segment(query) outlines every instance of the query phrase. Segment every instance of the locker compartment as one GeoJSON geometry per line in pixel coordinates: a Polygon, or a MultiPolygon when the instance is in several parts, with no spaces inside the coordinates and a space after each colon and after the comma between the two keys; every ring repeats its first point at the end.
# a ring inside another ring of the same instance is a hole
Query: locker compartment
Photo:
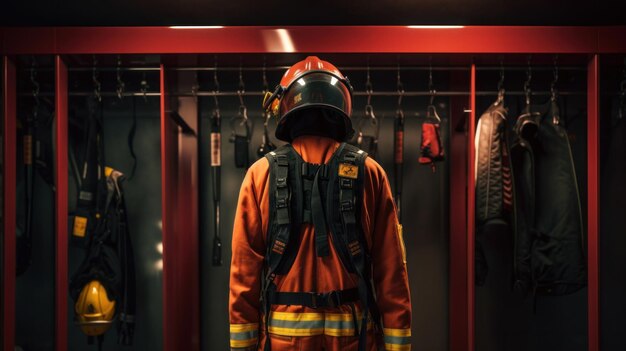
{"type": "MultiPolygon", "coordinates": [[[[587,215],[587,106],[586,101],[587,67],[585,58],[569,55],[548,56],[534,55],[526,58],[505,56],[500,58],[501,69],[495,56],[489,68],[477,63],[477,119],[495,101],[500,87],[504,90],[504,106],[509,110],[504,126],[508,134],[509,158],[514,159],[512,148],[520,143],[514,126],[526,108],[526,92],[529,92],[531,111],[540,113],[542,124],[551,125],[550,103],[555,97],[559,111],[559,125],[565,128],[570,145],[581,206],[580,210],[582,230],[577,231],[579,246],[566,260],[561,255],[562,251],[544,251],[545,258],[565,271],[573,271],[575,267],[583,269],[581,283],[562,293],[552,293],[551,288],[542,289],[540,278],[539,252],[544,237],[539,234],[531,234],[529,261],[534,279],[540,286],[523,291],[517,290],[515,270],[526,259],[516,252],[523,244],[528,232],[513,224],[524,213],[507,212],[507,226],[482,230],[479,222],[476,231],[476,293],[475,300],[476,350],[587,350],[587,281],[586,277],[587,215]]],[[[555,238],[568,234],[557,226],[549,227],[539,212],[556,213],[541,203],[556,195],[554,186],[540,178],[549,174],[542,170],[547,168],[538,160],[545,155],[552,155],[545,143],[555,143],[555,139],[542,131],[533,149],[535,162],[536,202],[532,205],[537,223],[528,225],[533,231],[548,230],[545,234],[555,238]]],[[[524,170],[516,169],[516,161],[512,160],[514,206],[525,206],[523,196],[524,170]]],[[[574,250],[560,245],[560,250],[574,250]]],[[[568,216],[564,211],[556,216],[568,216]]],[[[483,208],[477,203],[477,212],[483,208]]]]}
{"type": "Polygon", "coordinates": [[[623,117],[626,113],[624,109],[625,70],[624,55],[603,55],[601,61],[600,100],[601,98],[600,113],[601,144],[600,153],[600,235],[600,285],[601,345],[602,349],[610,351],[623,349],[626,345],[620,326],[624,324],[624,314],[626,307],[623,298],[626,287],[623,277],[625,272],[624,265],[624,255],[620,248],[624,247],[624,230],[626,226],[623,213],[625,207],[624,198],[624,186],[621,182],[624,178],[624,153],[626,149],[623,117]]]}
{"type": "Polygon", "coordinates": [[[16,236],[15,337],[17,346],[25,350],[32,349],[49,349],[53,347],[54,339],[54,276],[55,244],[54,227],[54,125],[55,121],[53,56],[22,56],[16,61],[17,69],[18,93],[17,116],[17,144],[16,155],[17,159],[16,218],[17,225],[16,236]]]}
{"type": "MultiPolygon", "coordinates": [[[[154,57],[146,56],[85,55],[68,57],[69,113],[68,134],[69,226],[68,273],[70,285],[68,289],[67,329],[69,350],[98,350],[98,338],[89,346],[87,336],[81,331],[76,314],[76,303],[72,297],[72,283],[86,255],[86,239],[91,235],[104,235],[92,228],[77,234],[76,215],[84,216],[78,203],[79,193],[88,189],[79,187],[78,178],[85,184],[85,160],[92,159],[94,155],[88,153],[90,123],[98,123],[101,127],[103,165],[122,172],[124,180],[118,180],[122,187],[126,208],[127,222],[135,264],[128,264],[134,271],[135,279],[127,277],[136,290],[134,320],[134,333],[131,346],[118,345],[118,325],[116,321],[104,335],[102,349],[163,350],[162,338],[154,337],[163,333],[163,302],[162,285],[163,263],[161,187],[159,69],[154,57]]],[[[122,312],[122,300],[115,301],[116,319],[122,312]]],[[[87,162],[87,167],[99,166],[100,162],[87,162]]],[[[106,219],[101,206],[95,210],[106,219]]],[[[109,196],[108,192],[101,192],[99,196],[109,196]]]]}

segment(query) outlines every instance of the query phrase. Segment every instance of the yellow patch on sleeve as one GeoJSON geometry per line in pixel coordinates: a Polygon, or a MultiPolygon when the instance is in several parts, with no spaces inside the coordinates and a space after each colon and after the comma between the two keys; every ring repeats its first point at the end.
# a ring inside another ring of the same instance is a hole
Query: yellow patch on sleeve
{"type": "Polygon", "coordinates": [[[406,249],[405,244],[403,238],[403,229],[402,224],[398,223],[397,222],[397,227],[398,237],[400,244],[402,252],[402,256],[403,262],[405,265],[407,263],[406,254],[406,249]]]}

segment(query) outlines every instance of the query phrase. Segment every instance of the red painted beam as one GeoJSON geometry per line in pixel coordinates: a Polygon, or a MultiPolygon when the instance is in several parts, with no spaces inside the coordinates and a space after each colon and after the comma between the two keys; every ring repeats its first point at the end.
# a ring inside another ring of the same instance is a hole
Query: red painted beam
{"type": "MultiPolygon", "coordinates": [[[[281,53],[294,52],[303,53],[314,52],[337,53],[580,53],[594,53],[598,51],[599,27],[504,26],[460,26],[456,28],[414,28],[407,26],[307,26],[273,27],[250,26],[246,27],[227,27],[207,29],[176,29],[168,27],[57,27],[35,28],[4,28],[5,35],[4,52],[14,54],[103,54],[238,53],[281,53]]],[[[626,30],[624,26],[617,29],[626,30]]]]}
{"type": "Polygon", "coordinates": [[[55,61],[56,76],[55,80],[56,116],[56,127],[55,184],[56,188],[55,197],[56,229],[55,279],[55,350],[60,351],[67,351],[67,326],[68,322],[67,309],[68,296],[67,291],[69,285],[68,276],[68,74],[66,65],[60,56],[56,56],[55,61]]]}
{"type": "MultiPolygon", "coordinates": [[[[455,127],[464,122],[467,116],[464,111],[468,105],[466,97],[451,97],[450,104],[451,115],[450,130],[450,148],[449,153],[450,163],[449,182],[450,206],[449,211],[450,215],[449,222],[450,227],[449,254],[450,258],[449,279],[449,351],[465,351],[467,347],[467,313],[468,309],[467,284],[467,212],[466,187],[467,175],[467,137],[464,131],[457,131],[455,127]]],[[[467,81],[467,72],[451,72],[451,89],[458,90],[464,90],[469,87],[462,83],[467,81]]]]}
{"type": "Polygon", "coordinates": [[[589,351],[599,351],[600,347],[599,342],[599,225],[599,164],[600,160],[599,149],[599,115],[599,55],[593,55],[588,64],[588,86],[587,103],[588,113],[587,118],[588,158],[587,162],[588,178],[588,272],[588,315],[589,351]]]}
{"type": "Polygon", "coordinates": [[[476,67],[473,63],[471,67],[470,100],[470,108],[471,110],[468,123],[467,157],[467,251],[467,280],[468,312],[467,327],[468,338],[467,351],[474,351],[475,317],[475,214],[475,146],[474,141],[475,137],[476,117],[476,67]]]}
{"type": "Polygon", "coordinates": [[[16,67],[11,57],[3,56],[3,90],[4,107],[3,116],[4,120],[3,171],[3,192],[4,196],[3,203],[3,252],[2,311],[2,350],[13,350],[15,346],[15,298],[16,276],[16,169],[16,153],[17,123],[16,106],[17,102],[16,67]]]}

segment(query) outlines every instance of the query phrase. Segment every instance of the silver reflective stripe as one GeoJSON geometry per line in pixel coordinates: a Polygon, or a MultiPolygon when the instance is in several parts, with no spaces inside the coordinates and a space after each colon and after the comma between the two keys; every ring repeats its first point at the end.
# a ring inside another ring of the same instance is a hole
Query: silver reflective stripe
{"type": "Polygon", "coordinates": [[[384,342],[387,344],[395,344],[406,345],[410,344],[410,337],[391,336],[385,335],[384,338],[384,342]]]}
{"type": "Polygon", "coordinates": [[[230,335],[230,339],[233,340],[247,340],[254,339],[258,337],[258,330],[249,330],[251,331],[235,332],[231,332],[230,335]]]}

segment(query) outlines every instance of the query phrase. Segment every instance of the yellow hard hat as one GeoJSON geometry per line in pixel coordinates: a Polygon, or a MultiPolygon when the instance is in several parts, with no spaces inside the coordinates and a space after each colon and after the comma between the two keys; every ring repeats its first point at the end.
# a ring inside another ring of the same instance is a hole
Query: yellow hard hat
{"type": "Polygon", "coordinates": [[[93,280],[84,286],[75,305],[75,311],[77,322],[84,334],[91,336],[96,336],[104,334],[112,325],[115,314],[115,301],[109,299],[106,289],[98,280],[93,280]]]}

